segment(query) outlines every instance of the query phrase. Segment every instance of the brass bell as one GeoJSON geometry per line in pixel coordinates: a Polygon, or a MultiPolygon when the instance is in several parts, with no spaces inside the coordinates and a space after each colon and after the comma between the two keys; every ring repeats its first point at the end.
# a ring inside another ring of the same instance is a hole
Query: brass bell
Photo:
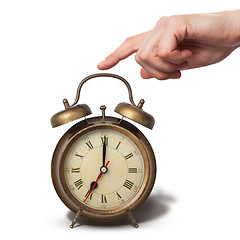
{"type": "Polygon", "coordinates": [[[84,117],[92,113],[88,105],[82,104],[76,105],[79,100],[80,96],[80,92],[82,87],[85,82],[93,78],[100,77],[111,77],[116,78],[122,81],[127,86],[129,95],[130,104],[122,102],[123,103],[119,103],[115,109],[115,111],[123,116],[132,120],[148,128],[152,129],[154,125],[155,121],[153,116],[142,110],[142,107],[144,103],[144,99],[141,99],[138,105],[135,105],[132,95],[132,91],[130,86],[126,79],[120,76],[114,74],[106,73],[97,73],[99,74],[94,74],[87,77],[82,80],[79,85],[77,91],[76,97],[74,103],[70,106],[66,98],[63,101],[65,108],[65,110],[59,112],[52,116],[51,123],[52,127],[56,127],[77,119],[84,117]]]}
{"type": "Polygon", "coordinates": [[[116,112],[127,118],[128,118],[150,129],[152,129],[155,123],[153,116],[146,112],[142,110],[142,107],[145,101],[142,99],[138,102],[140,103],[136,106],[126,103],[123,102],[118,104],[116,108],[115,107],[115,112],[116,112]]]}
{"type": "Polygon", "coordinates": [[[88,105],[84,104],[80,104],[72,107],[69,106],[67,99],[64,99],[63,102],[66,109],[57,113],[52,116],[51,120],[51,124],[53,128],[64,124],[78,119],[86,116],[91,114],[92,113],[88,105]]]}

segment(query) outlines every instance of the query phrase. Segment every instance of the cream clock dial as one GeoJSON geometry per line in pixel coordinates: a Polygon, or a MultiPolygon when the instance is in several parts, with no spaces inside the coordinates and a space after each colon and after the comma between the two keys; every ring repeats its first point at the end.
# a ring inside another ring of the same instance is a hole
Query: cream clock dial
{"type": "Polygon", "coordinates": [[[76,213],[76,217],[73,221],[74,225],[79,214],[89,219],[99,221],[114,221],[128,216],[133,219],[132,212],[136,210],[146,200],[150,193],[154,184],[156,173],[156,166],[154,154],[148,141],[145,137],[135,126],[124,120],[112,117],[105,117],[103,122],[103,117],[97,117],[84,120],[76,124],[65,133],[58,143],[53,155],[52,168],[52,177],[54,186],[60,198],[67,207],[76,213]]]}
{"type": "Polygon", "coordinates": [[[98,130],[94,130],[80,137],[71,147],[66,157],[64,167],[64,176],[67,186],[74,197],[83,204],[98,210],[111,210],[124,204],[130,200],[135,196],[143,182],[145,169],[143,157],[141,152],[137,145],[127,136],[115,130],[102,128],[98,130]],[[100,174],[101,176],[97,182],[96,181],[100,174]],[[108,163],[107,167],[104,166],[108,163]]]}

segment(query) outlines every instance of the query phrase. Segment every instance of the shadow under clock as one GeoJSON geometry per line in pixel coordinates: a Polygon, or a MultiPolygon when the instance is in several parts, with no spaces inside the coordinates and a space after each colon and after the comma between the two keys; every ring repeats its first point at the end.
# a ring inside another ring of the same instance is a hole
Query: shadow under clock
{"type": "MultiPolygon", "coordinates": [[[[174,197],[170,195],[165,193],[159,189],[155,189],[143,205],[133,213],[138,223],[142,224],[140,223],[148,222],[161,217],[168,213],[169,211],[169,203],[177,201],[174,197]]],[[[126,218],[125,218],[121,220],[110,222],[101,222],[91,221],[85,218],[80,217],[77,222],[77,223],[74,228],[78,227],[82,225],[96,226],[103,226],[107,227],[110,226],[114,226],[119,227],[117,226],[131,225],[130,219],[126,218]]],[[[67,217],[71,222],[74,217],[75,217],[75,213],[71,212],[73,211],[68,211],[67,213],[67,217]]]]}

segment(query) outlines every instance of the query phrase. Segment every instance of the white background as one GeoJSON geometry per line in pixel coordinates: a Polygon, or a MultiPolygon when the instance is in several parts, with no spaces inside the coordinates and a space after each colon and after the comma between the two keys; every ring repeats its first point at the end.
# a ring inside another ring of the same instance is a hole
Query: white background
{"type": "MultiPolygon", "coordinates": [[[[0,72],[1,122],[0,129],[1,143],[0,172],[1,195],[0,200],[1,238],[8,239],[33,239],[53,238],[58,239],[75,238],[80,239],[115,239],[134,238],[154,236],[166,240],[183,239],[187,240],[210,239],[240,239],[240,205],[240,111],[240,86],[239,71],[240,53],[239,49],[234,52],[224,61],[212,66],[183,72],[181,79],[164,81],[141,79],[139,74],[140,68],[135,61],[133,56],[107,72],[115,73],[127,78],[132,87],[134,98],[137,103],[141,97],[145,99],[144,110],[155,116],[156,124],[152,131],[136,124],[149,140],[155,150],[158,170],[156,182],[151,196],[135,215],[140,225],[139,229],[134,228],[125,220],[111,224],[97,224],[84,221],[82,225],[72,230],[68,227],[73,216],[57,196],[52,184],[50,171],[51,157],[57,141],[73,122],[52,130],[49,118],[55,113],[63,109],[62,99],[67,98],[72,103],[80,80],[90,74],[99,72],[95,66],[128,37],[148,30],[154,27],[159,18],[165,15],[221,11],[240,8],[235,0],[221,1],[160,0],[82,1],[25,0],[19,1],[0,1],[0,72]]],[[[96,79],[84,84],[80,102],[90,105],[94,116],[100,115],[99,105],[107,104],[107,115],[119,116],[112,111],[119,102],[128,102],[127,88],[119,81],[112,79],[96,79]]]]}

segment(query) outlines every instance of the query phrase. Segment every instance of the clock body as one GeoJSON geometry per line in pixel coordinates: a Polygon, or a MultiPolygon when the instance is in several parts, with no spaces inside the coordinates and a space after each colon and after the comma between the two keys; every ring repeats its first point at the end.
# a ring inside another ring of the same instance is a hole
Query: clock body
{"type": "Polygon", "coordinates": [[[130,123],[124,120],[112,117],[94,117],[82,121],[76,124],[65,133],[58,143],[54,152],[52,160],[52,178],[55,189],[61,200],[68,208],[74,212],[81,210],[81,215],[89,219],[97,221],[112,221],[120,219],[126,216],[129,209],[133,213],[148,197],[154,185],[156,174],[156,163],[154,154],[151,145],[143,134],[134,126],[130,123]],[[103,158],[103,151],[105,155],[103,158]]]}

